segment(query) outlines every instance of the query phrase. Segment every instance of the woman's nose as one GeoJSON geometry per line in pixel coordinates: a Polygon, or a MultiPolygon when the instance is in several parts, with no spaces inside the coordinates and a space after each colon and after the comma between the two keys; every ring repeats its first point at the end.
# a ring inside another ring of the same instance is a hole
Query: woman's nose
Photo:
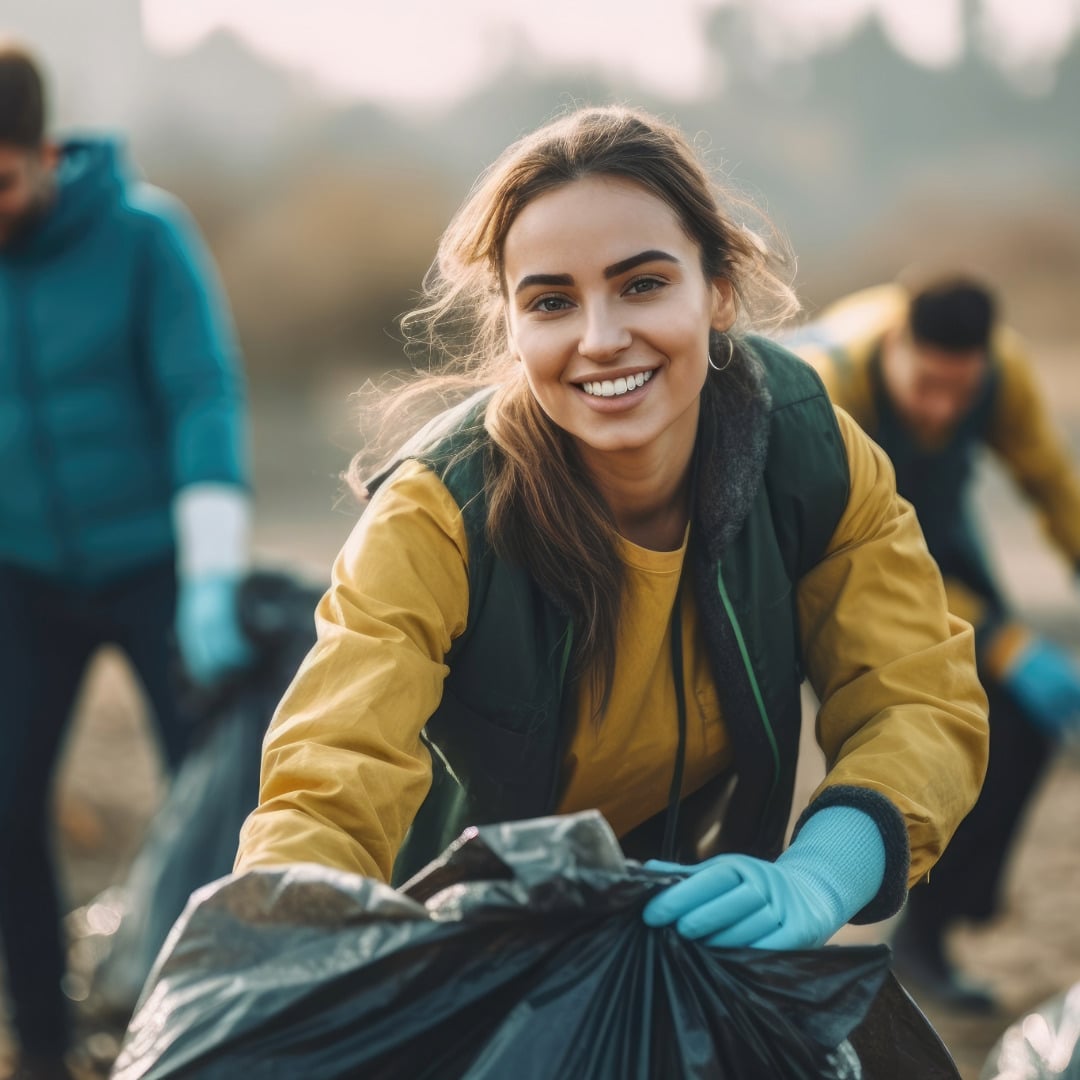
{"type": "Polygon", "coordinates": [[[625,322],[609,305],[597,305],[585,311],[584,326],[578,347],[579,353],[584,357],[600,362],[617,357],[632,343],[632,334],[625,322]]]}

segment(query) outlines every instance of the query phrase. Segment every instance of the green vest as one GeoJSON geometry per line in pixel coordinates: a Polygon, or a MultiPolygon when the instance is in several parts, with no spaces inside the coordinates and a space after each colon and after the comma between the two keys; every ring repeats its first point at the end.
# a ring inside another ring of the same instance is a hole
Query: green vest
{"type": "MultiPolygon", "coordinates": [[[[702,400],[689,563],[703,633],[734,758],[734,784],[723,815],[717,848],[771,858],[780,851],[790,812],[801,725],[801,658],[795,602],[797,581],[821,559],[848,501],[850,470],[832,405],[814,370],[784,349],[759,337],[745,338],[728,369],[710,372],[702,400]]],[[[483,474],[492,446],[482,427],[486,392],[440,421],[442,434],[422,450],[415,439],[401,456],[419,458],[437,472],[462,511],[469,548],[469,609],[466,629],[451,647],[442,701],[423,731],[433,762],[433,783],[394,865],[394,883],[400,883],[435,857],[468,826],[550,815],[557,810],[562,762],[576,722],[577,696],[566,676],[574,634],[571,621],[522,568],[496,556],[487,540],[483,474]]]]}

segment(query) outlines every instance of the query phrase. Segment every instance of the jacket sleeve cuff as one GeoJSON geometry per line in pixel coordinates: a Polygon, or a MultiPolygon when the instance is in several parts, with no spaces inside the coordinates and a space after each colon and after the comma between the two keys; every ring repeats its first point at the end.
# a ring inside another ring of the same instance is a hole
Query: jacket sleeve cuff
{"type": "Polygon", "coordinates": [[[903,817],[895,805],[885,796],[874,789],[852,785],[828,786],[801,814],[793,831],[793,840],[811,816],[824,809],[835,806],[846,806],[862,811],[872,819],[880,831],[885,851],[885,869],[881,886],[873,899],[850,919],[852,923],[861,924],[881,921],[897,913],[907,898],[910,855],[908,831],[903,817]]]}
{"type": "Polygon", "coordinates": [[[217,575],[238,576],[246,572],[250,563],[251,503],[246,490],[232,485],[204,483],[189,485],[181,489],[173,498],[172,511],[177,544],[177,571],[182,578],[196,578],[217,575]]]}

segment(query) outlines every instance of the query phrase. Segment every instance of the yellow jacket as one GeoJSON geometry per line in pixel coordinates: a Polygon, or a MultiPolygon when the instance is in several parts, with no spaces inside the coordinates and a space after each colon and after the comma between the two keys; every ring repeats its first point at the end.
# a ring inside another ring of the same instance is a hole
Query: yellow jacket
{"type": "MultiPolygon", "coordinates": [[[[1080,479],[1042,400],[1026,347],[1018,334],[1006,325],[996,328],[990,343],[989,360],[998,381],[981,440],[994,452],[1035,507],[1047,536],[1075,568],[1080,568],[1080,479]]],[[[886,335],[902,327],[907,316],[908,294],[899,285],[883,285],[862,290],[832,304],[800,331],[788,346],[818,371],[833,401],[847,411],[872,438],[877,435],[878,419],[871,365],[886,335]]],[[[1027,637],[1015,623],[998,619],[984,639],[980,637],[980,658],[991,674],[1001,674],[1027,637]]],[[[951,610],[978,627],[990,616],[993,605],[982,592],[947,574],[945,580],[951,610]]],[[[958,518],[963,507],[955,505],[958,518]]]]}
{"type": "MultiPolygon", "coordinates": [[[[469,552],[461,513],[439,478],[423,464],[408,461],[376,495],[335,563],[331,586],[317,610],[318,639],[277,711],[266,737],[260,803],[243,828],[236,869],[309,860],[388,880],[396,853],[431,783],[432,765],[420,732],[440,701],[449,646],[464,629],[469,599],[469,552]]],[[[893,802],[907,827],[911,852],[910,883],[925,875],[976,798],[987,763],[986,700],[975,675],[972,629],[946,612],[945,594],[910,507],[897,497],[888,460],[845,414],[838,414],[850,470],[850,498],[824,557],[798,584],[797,611],[807,673],[822,703],[816,730],[829,768],[823,785],[857,785],[874,789],[893,802]]],[[[674,755],[673,677],[665,641],[683,552],[648,552],[627,544],[628,595],[615,680],[619,700],[596,729],[587,690],[580,695],[578,729],[565,761],[570,777],[559,810],[598,806],[622,835],[666,805],[674,755]]],[[[690,719],[683,795],[723,770],[728,755],[723,723],[691,604],[682,609],[690,719]]]]}

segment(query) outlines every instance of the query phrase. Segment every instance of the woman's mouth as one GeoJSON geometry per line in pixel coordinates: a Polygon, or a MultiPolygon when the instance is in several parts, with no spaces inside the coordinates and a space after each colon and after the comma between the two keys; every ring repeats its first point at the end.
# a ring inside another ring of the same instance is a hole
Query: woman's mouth
{"type": "Polygon", "coordinates": [[[593,381],[580,384],[582,389],[587,395],[595,397],[616,397],[621,396],[642,386],[651,379],[653,371],[645,371],[626,377],[622,377],[612,380],[593,381]]]}

